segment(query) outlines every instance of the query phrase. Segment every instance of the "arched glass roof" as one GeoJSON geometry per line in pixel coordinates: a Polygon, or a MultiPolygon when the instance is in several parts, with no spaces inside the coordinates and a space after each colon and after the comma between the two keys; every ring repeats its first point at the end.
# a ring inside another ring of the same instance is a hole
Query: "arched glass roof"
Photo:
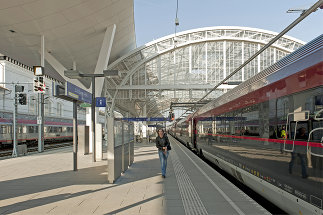
{"type": "MultiPolygon", "coordinates": [[[[260,29],[241,27],[224,26],[220,27],[201,28],[182,32],[161,38],[136,49],[109,65],[108,69],[116,69],[120,71],[122,75],[118,78],[106,78],[105,83],[105,90],[108,101],[111,101],[110,107],[110,111],[115,107],[134,116],[160,116],[162,112],[168,110],[171,102],[195,102],[232,72],[246,60],[254,54],[263,46],[278,34],[277,33],[260,29]]],[[[306,43],[288,36],[283,36],[270,47],[261,54],[230,79],[227,83],[222,85],[215,91],[210,94],[207,99],[215,98],[253,76],[306,43]]]]}

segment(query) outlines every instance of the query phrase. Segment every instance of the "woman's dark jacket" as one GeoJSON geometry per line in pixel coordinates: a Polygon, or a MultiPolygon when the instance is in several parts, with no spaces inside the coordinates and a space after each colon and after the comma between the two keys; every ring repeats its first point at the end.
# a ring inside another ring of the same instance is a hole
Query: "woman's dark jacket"
{"type": "Polygon", "coordinates": [[[156,139],[156,146],[158,149],[159,150],[163,150],[163,147],[166,147],[170,145],[169,139],[168,138],[166,134],[164,134],[163,138],[160,138],[159,134],[156,139]]]}

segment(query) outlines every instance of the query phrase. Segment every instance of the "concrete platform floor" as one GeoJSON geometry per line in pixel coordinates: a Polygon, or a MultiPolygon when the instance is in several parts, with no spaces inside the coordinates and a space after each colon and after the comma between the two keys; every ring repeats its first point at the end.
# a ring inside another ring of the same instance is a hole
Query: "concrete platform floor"
{"type": "MultiPolygon", "coordinates": [[[[160,165],[156,147],[154,143],[149,144],[144,143],[135,145],[135,163],[113,184],[107,184],[107,160],[92,163],[92,155],[78,156],[79,168],[77,172],[72,171],[73,163],[72,148],[67,148],[16,158],[0,160],[0,214],[126,214],[151,214],[155,215],[164,214],[237,214],[233,209],[229,209],[220,197],[215,198],[209,193],[205,197],[201,195],[202,201],[207,201],[203,210],[199,211],[188,211],[189,205],[185,205],[190,200],[183,195],[183,183],[178,183],[179,177],[187,177],[173,167],[183,162],[183,167],[187,169],[188,162],[180,161],[184,155],[179,153],[184,149],[179,149],[180,146],[174,143],[168,163],[166,180],[162,178],[160,172],[160,165]],[[219,199],[218,202],[209,201],[213,199],[219,199]],[[217,208],[222,208],[220,212],[215,212],[217,208]]],[[[269,214],[250,200],[238,200],[244,204],[253,204],[252,207],[259,207],[252,212],[258,213],[269,214]]],[[[209,190],[204,182],[197,178],[201,184],[195,189],[199,192],[209,190]]],[[[188,171],[188,175],[196,173],[188,171]]]]}

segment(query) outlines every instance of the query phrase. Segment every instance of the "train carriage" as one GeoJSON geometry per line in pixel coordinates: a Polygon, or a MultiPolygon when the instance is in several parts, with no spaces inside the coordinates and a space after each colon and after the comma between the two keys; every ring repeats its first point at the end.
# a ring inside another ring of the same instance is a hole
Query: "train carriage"
{"type": "MultiPolygon", "coordinates": [[[[323,34],[317,38],[232,90],[204,106],[191,116],[179,122],[176,127],[181,127],[181,123],[185,122],[190,124],[192,136],[189,144],[193,146],[198,154],[213,162],[245,184],[253,189],[289,213],[294,214],[323,214],[323,128],[323,34]]],[[[180,140],[184,138],[177,135],[180,140]]]]}

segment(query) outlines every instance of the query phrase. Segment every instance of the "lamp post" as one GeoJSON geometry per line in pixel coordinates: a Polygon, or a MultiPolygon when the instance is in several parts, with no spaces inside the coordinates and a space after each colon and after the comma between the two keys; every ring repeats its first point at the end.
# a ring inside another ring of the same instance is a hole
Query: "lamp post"
{"type": "Polygon", "coordinates": [[[65,76],[71,79],[77,79],[85,77],[87,78],[91,78],[92,80],[92,99],[91,110],[92,138],[92,148],[93,158],[93,162],[96,162],[96,149],[95,144],[96,140],[95,135],[95,78],[100,77],[120,77],[120,72],[117,70],[105,70],[104,69],[103,74],[85,74],[77,70],[67,70],[63,72],[65,76]]]}

